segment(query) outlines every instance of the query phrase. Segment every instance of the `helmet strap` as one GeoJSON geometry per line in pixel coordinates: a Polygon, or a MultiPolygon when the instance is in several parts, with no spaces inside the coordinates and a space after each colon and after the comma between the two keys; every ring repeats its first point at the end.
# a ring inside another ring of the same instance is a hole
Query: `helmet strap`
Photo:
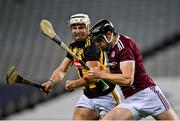
{"type": "Polygon", "coordinates": [[[107,37],[104,35],[103,36],[108,45],[106,49],[104,50],[108,52],[106,53],[109,53],[109,51],[112,47],[112,43],[109,42],[112,42],[113,38],[113,34],[114,35],[112,32],[110,40],[108,41],[107,37]]]}
{"type": "Polygon", "coordinates": [[[106,36],[104,34],[103,36],[104,38],[107,43],[109,44],[109,42],[106,36]]]}

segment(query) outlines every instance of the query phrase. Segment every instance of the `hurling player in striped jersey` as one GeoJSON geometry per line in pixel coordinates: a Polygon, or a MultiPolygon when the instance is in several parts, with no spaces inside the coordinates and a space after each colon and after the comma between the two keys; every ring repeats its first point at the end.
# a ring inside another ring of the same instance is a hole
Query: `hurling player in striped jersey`
{"type": "MultiPolygon", "coordinates": [[[[59,66],[55,69],[50,78],[50,80],[42,84],[45,86],[44,92],[50,92],[53,87],[53,85],[61,81],[69,70],[70,67],[74,64],[78,73],[79,77],[78,79],[74,80],[67,80],[65,86],[65,87],[68,91],[72,91],[76,88],[81,86],[83,91],[77,103],[76,104],[73,114],[73,120],[96,120],[100,119],[108,112],[113,108],[119,104],[120,100],[118,92],[115,87],[115,85],[110,82],[106,82],[108,88],[104,88],[102,81],[94,80],[93,79],[87,80],[84,77],[87,72],[87,71],[73,56],[68,53],[64,59],[59,66]]],[[[92,42],[89,36],[90,20],[89,16],[86,14],[79,13],[81,14],[76,14],[71,16],[69,22],[70,30],[72,34],[73,40],[70,44],[69,47],[78,57],[80,59],[84,62],[91,68],[99,68],[103,70],[107,67],[104,64],[104,56],[102,51],[94,44],[92,42]]]]}

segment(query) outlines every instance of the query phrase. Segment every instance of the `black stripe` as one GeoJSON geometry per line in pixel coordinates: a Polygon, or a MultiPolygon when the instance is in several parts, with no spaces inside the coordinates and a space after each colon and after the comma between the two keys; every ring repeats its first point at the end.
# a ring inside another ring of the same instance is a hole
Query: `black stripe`
{"type": "Polygon", "coordinates": [[[8,74],[6,79],[9,79],[13,73],[16,69],[14,67],[13,69],[9,75],[8,74]]]}
{"type": "Polygon", "coordinates": [[[71,17],[71,19],[74,18],[86,18],[83,16],[73,16],[75,17],[71,17]]]}
{"type": "Polygon", "coordinates": [[[79,73],[80,77],[83,77],[82,69],[78,68],[79,73]]]}

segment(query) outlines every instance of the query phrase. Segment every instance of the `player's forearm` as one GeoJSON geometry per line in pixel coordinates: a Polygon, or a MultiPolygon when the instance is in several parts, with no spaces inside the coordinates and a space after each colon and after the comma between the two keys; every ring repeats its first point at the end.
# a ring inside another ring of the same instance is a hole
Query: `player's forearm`
{"type": "Polygon", "coordinates": [[[56,69],[53,73],[50,79],[51,81],[52,79],[55,84],[59,82],[59,81],[63,79],[66,73],[61,71],[62,70],[56,69]]]}
{"type": "Polygon", "coordinates": [[[76,87],[86,86],[90,83],[89,82],[82,78],[78,79],[73,81],[77,82],[76,83],[76,87]]]}
{"type": "Polygon", "coordinates": [[[133,82],[133,78],[129,76],[126,76],[122,74],[115,74],[104,72],[102,74],[101,72],[99,76],[102,80],[103,79],[110,81],[112,83],[117,84],[121,86],[131,86],[133,82]]]}

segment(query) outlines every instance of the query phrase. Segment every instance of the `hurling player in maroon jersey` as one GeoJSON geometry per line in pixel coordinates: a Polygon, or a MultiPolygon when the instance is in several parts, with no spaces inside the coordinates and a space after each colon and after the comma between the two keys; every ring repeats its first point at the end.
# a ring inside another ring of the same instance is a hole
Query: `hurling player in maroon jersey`
{"type": "Polygon", "coordinates": [[[148,116],[151,116],[157,120],[178,120],[178,118],[161,90],[155,83],[152,78],[148,75],[144,68],[142,56],[139,48],[134,40],[126,36],[119,34],[115,31],[113,26],[111,22],[107,20],[103,19],[98,22],[92,27],[91,31],[91,35],[96,45],[100,47],[103,50],[107,52],[108,62],[109,68],[109,72],[101,71],[97,69],[91,69],[88,73],[89,78],[104,79],[109,81],[120,86],[123,94],[125,98],[125,101],[117,106],[104,117],[103,120],[139,120],[148,116]]]}

